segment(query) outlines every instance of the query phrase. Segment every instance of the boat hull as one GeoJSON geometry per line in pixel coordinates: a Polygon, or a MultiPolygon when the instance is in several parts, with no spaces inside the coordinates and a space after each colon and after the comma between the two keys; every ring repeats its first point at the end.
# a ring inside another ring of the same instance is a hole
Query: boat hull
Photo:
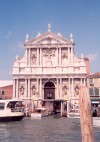
{"type": "Polygon", "coordinates": [[[5,122],[16,121],[20,121],[25,117],[23,116],[9,116],[5,117],[0,117],[0,122],[5,122]]]}

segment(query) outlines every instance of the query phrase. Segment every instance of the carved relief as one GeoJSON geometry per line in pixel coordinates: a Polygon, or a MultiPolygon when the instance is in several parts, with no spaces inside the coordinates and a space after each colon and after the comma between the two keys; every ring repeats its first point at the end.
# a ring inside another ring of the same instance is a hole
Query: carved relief
{"type": "Polygon", "coordinates": [[[33,52],[31,54],[31,63],[32,65],[36,65],[37,54],[33,52]]]}

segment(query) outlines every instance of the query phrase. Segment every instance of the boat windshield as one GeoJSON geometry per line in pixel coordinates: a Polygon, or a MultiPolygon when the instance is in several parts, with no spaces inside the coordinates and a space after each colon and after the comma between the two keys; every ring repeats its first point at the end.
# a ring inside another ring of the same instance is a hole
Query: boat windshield
{"type": "Polygon", "coordinates": [[[35,111],[35,112],[40,113],[44,113],[46,110],[46,108],[37,108],[35,111]]]}
{"type": "Polygon", "coordinates": [[[3,110],[5,106],[5,103],[0,103],[0,110],[3,110]]]}
{"type": "Polygon", "coordinates": [[[10,108],[12,112],[19,111],[23,111],[24,107],[22,103],[23,102],[14,101],[12,101],[7,104],[7,108],[10,108]]]}

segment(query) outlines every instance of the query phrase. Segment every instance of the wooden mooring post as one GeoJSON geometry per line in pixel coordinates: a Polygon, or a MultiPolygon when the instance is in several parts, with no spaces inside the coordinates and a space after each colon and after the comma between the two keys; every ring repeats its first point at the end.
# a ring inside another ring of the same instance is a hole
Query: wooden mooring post
{"type": "Polygon", "coordinates": [[[91,109],[91,103],[89,93],[89,91],[87,87],[82,87],[84,86],[80,87],[79,103],[80,113],[80,120],[81,130],[82,138],[82,142],[95,142],[94,137],[93,122],[92,114],[91,109]]]}

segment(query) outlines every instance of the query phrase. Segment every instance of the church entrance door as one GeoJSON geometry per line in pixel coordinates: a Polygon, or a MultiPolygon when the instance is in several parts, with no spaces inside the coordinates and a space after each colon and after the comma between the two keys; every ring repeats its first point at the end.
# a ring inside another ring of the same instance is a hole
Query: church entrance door
{"type": "Polygon", "coordinates": [[[44,99],[43,103],[46,108],[48,112],[48,114],[52,114],[54,110],[54,106],[55,92],[55,87],[54,83],[50,82],[47,82],[44,86],[44,99]]]}

